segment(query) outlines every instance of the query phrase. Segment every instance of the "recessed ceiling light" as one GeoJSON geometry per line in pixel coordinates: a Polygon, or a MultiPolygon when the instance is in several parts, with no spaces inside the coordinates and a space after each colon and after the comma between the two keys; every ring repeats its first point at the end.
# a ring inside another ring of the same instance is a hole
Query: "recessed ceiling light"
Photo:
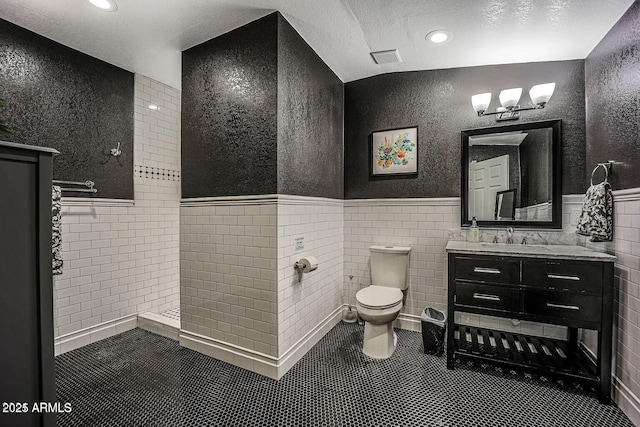
{"type": "Polygon", "coordinates": [[[428,33],[425,38],[426,40],[431,42],[437,44],[443,43],[451,39],[452,35],[452,33],[446,30],[435,30],[428,33]]]}
{"type": "Polygon", "coordinates": [[[151,104],[147,107],[151,110],[152,110],[156,111],[160,109],[158,105],[154,104],[151,104]]]}
{"type": "Polygon", "coordinates": [[[116,11],[118,7],[117,7],[116,3],[112,0],[89,0],[91,4],[105,11],[112,11],[110,12],[116,11]]]}

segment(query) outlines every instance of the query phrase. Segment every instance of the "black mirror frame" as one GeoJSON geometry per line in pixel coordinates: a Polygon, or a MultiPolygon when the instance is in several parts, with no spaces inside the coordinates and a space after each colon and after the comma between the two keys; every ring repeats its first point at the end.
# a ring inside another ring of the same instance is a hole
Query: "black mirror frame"
{"type": "Polygon", "coordinates": [[[468,219],[468,181],[469,137],[477,135],[547,128],[552,128],[552,154],[553,158],[552,171],[552,221],[476,221],[479,226],[498,228],[506,227],[562,229],[562,151],[561,147],[562,135],[562,119],[542,121],[522,123],[510,125],[465,130],[461,132],[462,155],[461,168],[461,227],[470,226],[472,221],[468,219]]]}

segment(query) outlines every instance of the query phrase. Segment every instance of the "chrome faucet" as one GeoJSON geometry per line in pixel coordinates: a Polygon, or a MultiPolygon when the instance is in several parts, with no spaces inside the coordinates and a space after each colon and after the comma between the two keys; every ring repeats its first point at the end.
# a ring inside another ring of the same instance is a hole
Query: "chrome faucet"
{"type": "Polygon", "coordinates": [[[493,241],[493,243],[498,243],[498,239],[497,235],[495,235],[493,241]]]}
{"type": "Polygon", "coordinates": [[[523,236],[521,243],[522,245],[526,245],[527,243],[527,241],[526,236],[523,236]]]}
{"type": "Polygon", "coordinates": [[[513,228],[511,227],[507,227],[507,235],[506,244],[513,244],[513,228]]]}

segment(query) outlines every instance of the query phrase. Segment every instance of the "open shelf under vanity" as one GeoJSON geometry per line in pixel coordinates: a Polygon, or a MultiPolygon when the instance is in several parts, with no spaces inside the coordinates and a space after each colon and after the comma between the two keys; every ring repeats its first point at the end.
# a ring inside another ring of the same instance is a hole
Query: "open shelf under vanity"
{"type": "Polygon", "coordinates": [[[463,325],[455,325],[455,333],[454,354],[462,358],[512,369],[523,370],[546,376],[571,380],[596,388],[599,384],[596,364],[578,347],[567,341],[551,338],[531,336],[526,334],[507,332],[463,325]]]}

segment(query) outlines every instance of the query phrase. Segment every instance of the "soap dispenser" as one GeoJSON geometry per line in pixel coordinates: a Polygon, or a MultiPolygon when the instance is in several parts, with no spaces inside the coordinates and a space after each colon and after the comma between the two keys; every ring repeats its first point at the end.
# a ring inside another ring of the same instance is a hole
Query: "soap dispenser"
{"type": "Polygon", "coordinates": [[[477,221],[475,215],[472,219],[472,223],[470,229],[469,228],[468,241],[471,242],[479,242],[480,240],[480,230],[477,224],[477,221]]]}

